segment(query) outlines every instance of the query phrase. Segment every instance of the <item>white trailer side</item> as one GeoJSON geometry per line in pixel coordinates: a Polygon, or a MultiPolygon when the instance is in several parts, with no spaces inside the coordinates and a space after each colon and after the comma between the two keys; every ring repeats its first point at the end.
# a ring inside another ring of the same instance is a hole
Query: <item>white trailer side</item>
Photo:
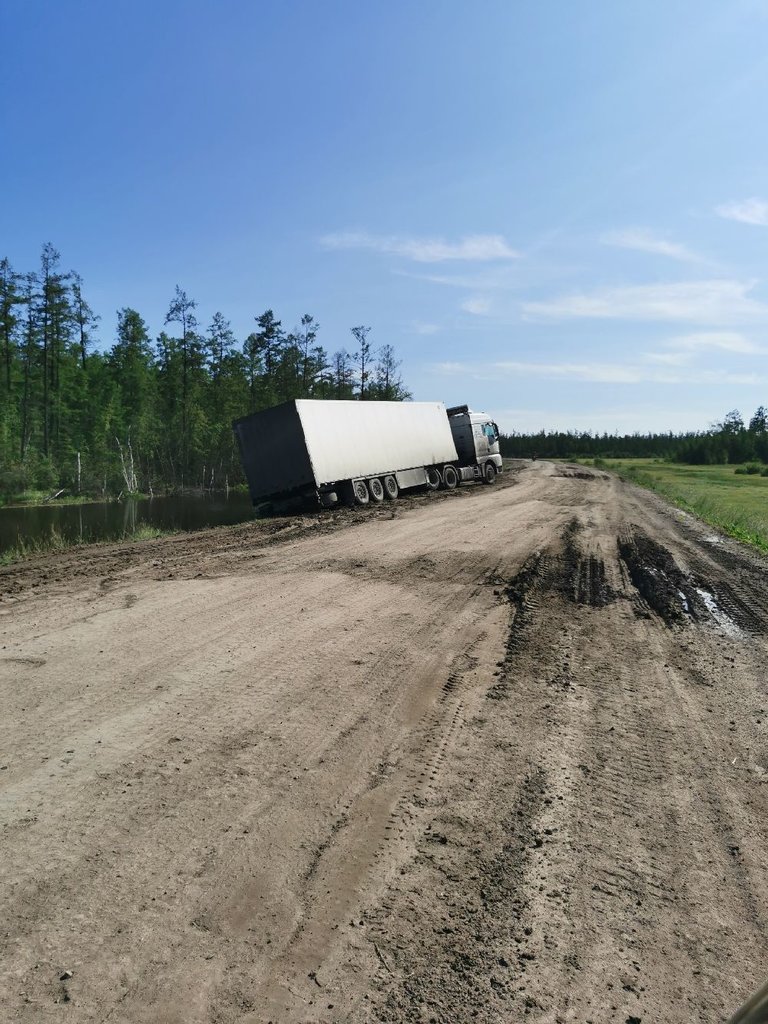
{"type": "Polygon", "coordinates": [[[424,468],[455,462],[458,458],[445,408],[438,402],[378,402],[297,400],[241,418],[233,423],[253,503],[269,498],[325,488],[356,479],[396,475],[402,487],[425,482],[424,468]]]}
{"type": "Polygon", "coordinates": [[[310,459],[318,485],[361,477],[375,476],[456,461],[457,454],[445,408],[440,402],[378,402],[297,400],[296,405],[303,427],[310,459]]]}

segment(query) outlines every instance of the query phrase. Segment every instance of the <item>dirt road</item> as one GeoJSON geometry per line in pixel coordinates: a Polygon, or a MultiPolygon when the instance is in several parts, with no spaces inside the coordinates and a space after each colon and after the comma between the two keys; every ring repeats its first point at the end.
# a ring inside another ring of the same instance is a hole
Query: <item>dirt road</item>
{"type": "Polygon", "coordinates": [[[278,520],[136,545],[87,549],[0,571],[0,1003],[3,1020],[89,1022],[515,1022],[708,1022],[724,1020],[768,974],[768,693],[765,675],[768,620],[767,564],[648,495],[598,471],[534,463],[505,475],[501,486],[419,498],[376,509],[278,520]]]}

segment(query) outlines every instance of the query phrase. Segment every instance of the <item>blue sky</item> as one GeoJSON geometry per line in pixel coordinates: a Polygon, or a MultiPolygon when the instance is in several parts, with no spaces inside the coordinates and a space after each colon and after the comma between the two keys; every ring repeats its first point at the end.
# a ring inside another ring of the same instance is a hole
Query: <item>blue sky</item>
{"type": "Polygon", "coordinates": [[[325,348],[352,347],[351,325],[370,324],[373,343],[395,345],[415,398],[469,403],[492,412],[504,429],[674,430],[703,427],[735,406],[747,416],[768,399],[768,4],[764,0],[522,3],[511,0],[322,0],[49,2],[0,0],[0,141],[0,250],[20,271],[36,267],[42,242],[51,241],[84,279],[86,297],[101,316],[101,345],[112,344],[118,307],[136,307],[157,335],[176,283],[197,300],[202,325],[220,308],[242,339],[267,306],[290,328],[308,311],[318,319],[325,348]]]}

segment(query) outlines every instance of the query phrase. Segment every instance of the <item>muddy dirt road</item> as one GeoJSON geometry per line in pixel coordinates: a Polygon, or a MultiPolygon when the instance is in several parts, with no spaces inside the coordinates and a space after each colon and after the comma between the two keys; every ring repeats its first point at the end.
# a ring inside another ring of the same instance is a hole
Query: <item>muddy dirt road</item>
{"type": "Polygon", "coordinates": [[[0,1016],[10,1022],[243,1022],[661,1022],[722,1021],[768,976],[768,576],[765,563],[655,499],[597,471],[536,463],[516,468],[496,489],[473,488],[370,510],[272,521],[131,546],[98,547],[0,571],[0,1016]]]}

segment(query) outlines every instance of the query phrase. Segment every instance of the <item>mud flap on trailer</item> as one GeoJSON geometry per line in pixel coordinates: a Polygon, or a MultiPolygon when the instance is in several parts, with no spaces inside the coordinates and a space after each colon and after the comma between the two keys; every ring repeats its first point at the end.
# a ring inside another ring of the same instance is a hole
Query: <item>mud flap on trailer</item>
{"type": "Polygon", "coordinates": [[[415,468],[394,473],[398,485],[401,490],[424,485],[427,483],[427,476],[424,468],[415,468]]]}

